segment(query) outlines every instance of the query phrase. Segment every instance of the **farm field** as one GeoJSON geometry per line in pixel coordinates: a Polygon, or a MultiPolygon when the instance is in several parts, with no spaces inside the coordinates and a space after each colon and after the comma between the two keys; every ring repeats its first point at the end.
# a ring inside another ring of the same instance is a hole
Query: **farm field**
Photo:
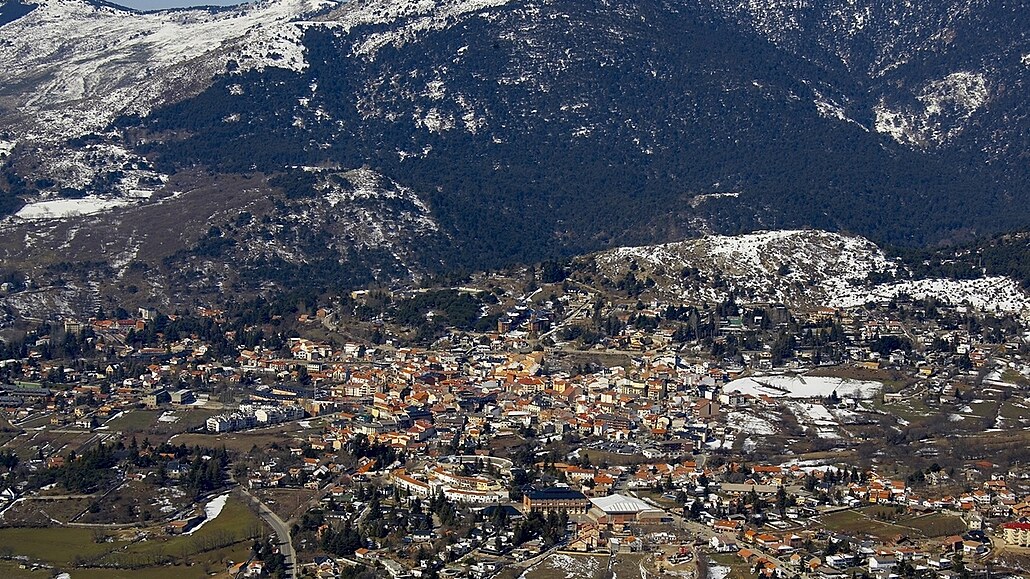
{"type": "Polygon", "coordinates": [[[167,536],[162,529],[118,530],[106,528],[70,527],[0,528],[0,556],[26,556],[32,561],[58,568],[78,568],[75,577],[128,577],[130,573],[135,577],[199,577],[223,570],[227,560],[239,561],[246,557],[253,539],[265,532],[264,523],[240,500],[231,496],[218,516],[204,524],[191,535],[167,536]],[[80,569],[94,565],[115,565],[124,569],[80,569]]]}
{"type": "Polygon", "coordinates": [[[158,418],[162,415],[162,411],[152,410],[135,409],[125,411],[119,416],[108,421],[104,426],[111,430],[119,431],[128,436],[131,433],[145,433],[157,422],[158,418]]]}
{"type": "Polygon", "coordinates": [[[965,530],[965,525],[959,517],[940,513],[925,515],[895,515],[893,509],[883,507],[873,506],[857,510],[842,511],[823,516],[820,521],[827,529],[839,532],[860,534],[865,533],[881,539],[890,539],[899,535],[906,535],[919,538],[934,538],[959,533],[965,530]],[[885,516],[890,520],[883,520],[885,516]]]}
{"type": "Polygon", "coordinates": [[[251,432],[241,432],[227,433],[216,435],[212,434],[194,433],[179,434],[171,438],[170,443],[176,445],[185,444],[188,448],[196,445],[212,448],[220,448],[224,446],[227,450],[247,454],[255,447],[262,448],[269,447],[273,442],[280,445],[289,444],[290,439],[288,434],[271,431],[253,431],[251,432]]]}

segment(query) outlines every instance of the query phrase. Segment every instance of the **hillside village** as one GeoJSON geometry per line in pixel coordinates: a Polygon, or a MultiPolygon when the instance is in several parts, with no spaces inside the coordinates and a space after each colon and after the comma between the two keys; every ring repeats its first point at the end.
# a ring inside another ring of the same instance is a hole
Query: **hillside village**
{"type": "Polygon", "coordinates": [[[1018,576],[1030,568],[1030,474],[1025,437],[1030,379],[1025,318],[932,299],[896,298],[849,308],[739,302],[733,295],[717,303],[674,303],[654,291],[651,278],[589,279],[547,263],[539,270],[478,277],[448,288],[357,291],[328,298],[251,302],[168,313],[149,308],[86,319],[56,319],[36,324],[3,343],[0,543],[11,546],[26,528],[39,538],[91,527],[98,536],[96,552],[62,561],[8,547],[2,557],[26,570],[176,567],[182,572],[238,576],[546,577],[566,563],[592,577],[628,564],[648,576],[963,577],[1018,576]],[[246,531],[207,536],[227,511],[247,518],[246,531]]]}

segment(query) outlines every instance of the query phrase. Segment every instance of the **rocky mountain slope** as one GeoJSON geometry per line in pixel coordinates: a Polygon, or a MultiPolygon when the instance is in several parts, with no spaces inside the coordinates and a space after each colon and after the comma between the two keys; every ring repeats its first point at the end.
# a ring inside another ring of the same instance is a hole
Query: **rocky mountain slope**
{"type": "Polygon", "coordinates": [[[865,238],[815,230],[782,230],[759,232],[737,236],[707,236],[691,240],[660,245],[618,248],[583,258],[603,278],[616,283],[630,274],[640,281],[650,278],[663,296],[692,303],[723,301],[731,295],[742,301],[784,303],[796,306],[856,307],[871,301],[887,300],[902,295],[918,298],[932,297],[954,305],[964,304],[982,311],[1011,313],[1030,312],[1030,294],[1015,280],[1006,276],[985,276],[962,280],[938,278],[911,279],[911,273],[901,260],[890,258],[878,247],[865,238]]]}
{"type": "Polygon", "coordinates": [[[851,231],[881,242],[918,246],[1024,227],[1028,224],[1026,79],[1030,58],[1019,2],[950,0],[930,7],[874,0],[824,3],[656,0],[575,2],[568,0],[273,0],[235,8],[141,13],[90,0],[4,1],[0,6],[0,60],[13,64],[0,70],[0,163],[0,248],[6,265],[45,287],[83,261],[138,279],[121,285],[188,292],[390,282],[456,268],[479,268],[713,233],[804,227],[851,231]]]}

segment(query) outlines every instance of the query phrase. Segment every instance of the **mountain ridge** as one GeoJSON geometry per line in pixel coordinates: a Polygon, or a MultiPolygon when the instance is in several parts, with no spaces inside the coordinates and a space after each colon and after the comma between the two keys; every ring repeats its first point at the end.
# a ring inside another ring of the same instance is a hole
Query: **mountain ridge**
{"type": "MultiPolygon", "coordinates": [[[[116,222],[135,207],[166,211],[160,200],[180,195],[176,174],[240,180],[273,200],[253,219],[275,223],[317,201],[323,219],[343,223],[368,210],[405,233],[377,242],[372,228],[341,246],[257,248],[249,261],[285,259],[294,267],[352,260],[368,271],[352,280],[407,279],[449,270],[495,267],[714,233],[805,227],[860,233],[880,243],[930,245],[1027,227],[1024,103],[1014,96],[1025,79],[1027,65],[1009,66],[1027,41],[1017,29],[988,42],[965,41],[977,22],[1002,22],[1016,5],[1005,2],[951,2],[925,14],[874,0],[822,7],[768,4],[760,16],[749,12],[756,4],[643,0],[629,3],[510,0],[347,2],[292,0],[217,11],[195,10],[138,13],[72,0],[41,0],[36,8],[4,24],[0,54],[39,53],[0,75],[9,89],[0,91],[0,193],[9,214],[0,227],[13,231],[58,220],[82,220],[102,210],[116,222]],[[89,38],[69,34],[65,46],[89,46],[77,71],[117,61],[126,65],[80,86],[56,84],[49,70],[69,65],[68,56],[38,35],[40,20],[94,32],[89,38]],[[384,186],[374,209],[328,203],[316,172],[372,171],[384,186]],[[396,222],[389,211],[390,190],[412,192],[409,209],[437,227],[428,242],[412,220],[396,222]],[[174,36],[203,38],[191,50],[152,55],[174,36]],[[825,40],[868,11],[864,24],[834,45],[825,40]],[[768,22],[798,20],[793,36],[776,36],[768,22]],[[100,107],[104,115],[90,124],[77,121],[100,107]],[[72,119],[51,128],[45,118],[72,119]]],[[[173,255],[212,241],[199,229],[153,258],[150,267],[172,267],[173,255]]],[[[234,223],[235,203],[227,200],[215,227],[234,223]]],[[[309,224],[317,240],[335,225],[309,224]]],[[[39,254],[26,256],[23,266],[38,268],[39,254]]],[[[252,289],[283,283],[254,278],[252,289]]]]}

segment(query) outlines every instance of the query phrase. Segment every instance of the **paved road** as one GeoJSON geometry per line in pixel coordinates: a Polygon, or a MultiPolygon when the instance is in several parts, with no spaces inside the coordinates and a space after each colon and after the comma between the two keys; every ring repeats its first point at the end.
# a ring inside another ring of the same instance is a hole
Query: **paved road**
{"type": "Polygon", "coordinates": [[[291,579],[297,579],[298,575],[298,564],[295,550],[293,546],[289,528],[285,522],[277,515],[256,497],[240,485],[239,489],[255,503],[259,510],[261,517],[274,529],[279,541],[279,546],[286,559],[286,565],[289,570],[291,579]]]}

